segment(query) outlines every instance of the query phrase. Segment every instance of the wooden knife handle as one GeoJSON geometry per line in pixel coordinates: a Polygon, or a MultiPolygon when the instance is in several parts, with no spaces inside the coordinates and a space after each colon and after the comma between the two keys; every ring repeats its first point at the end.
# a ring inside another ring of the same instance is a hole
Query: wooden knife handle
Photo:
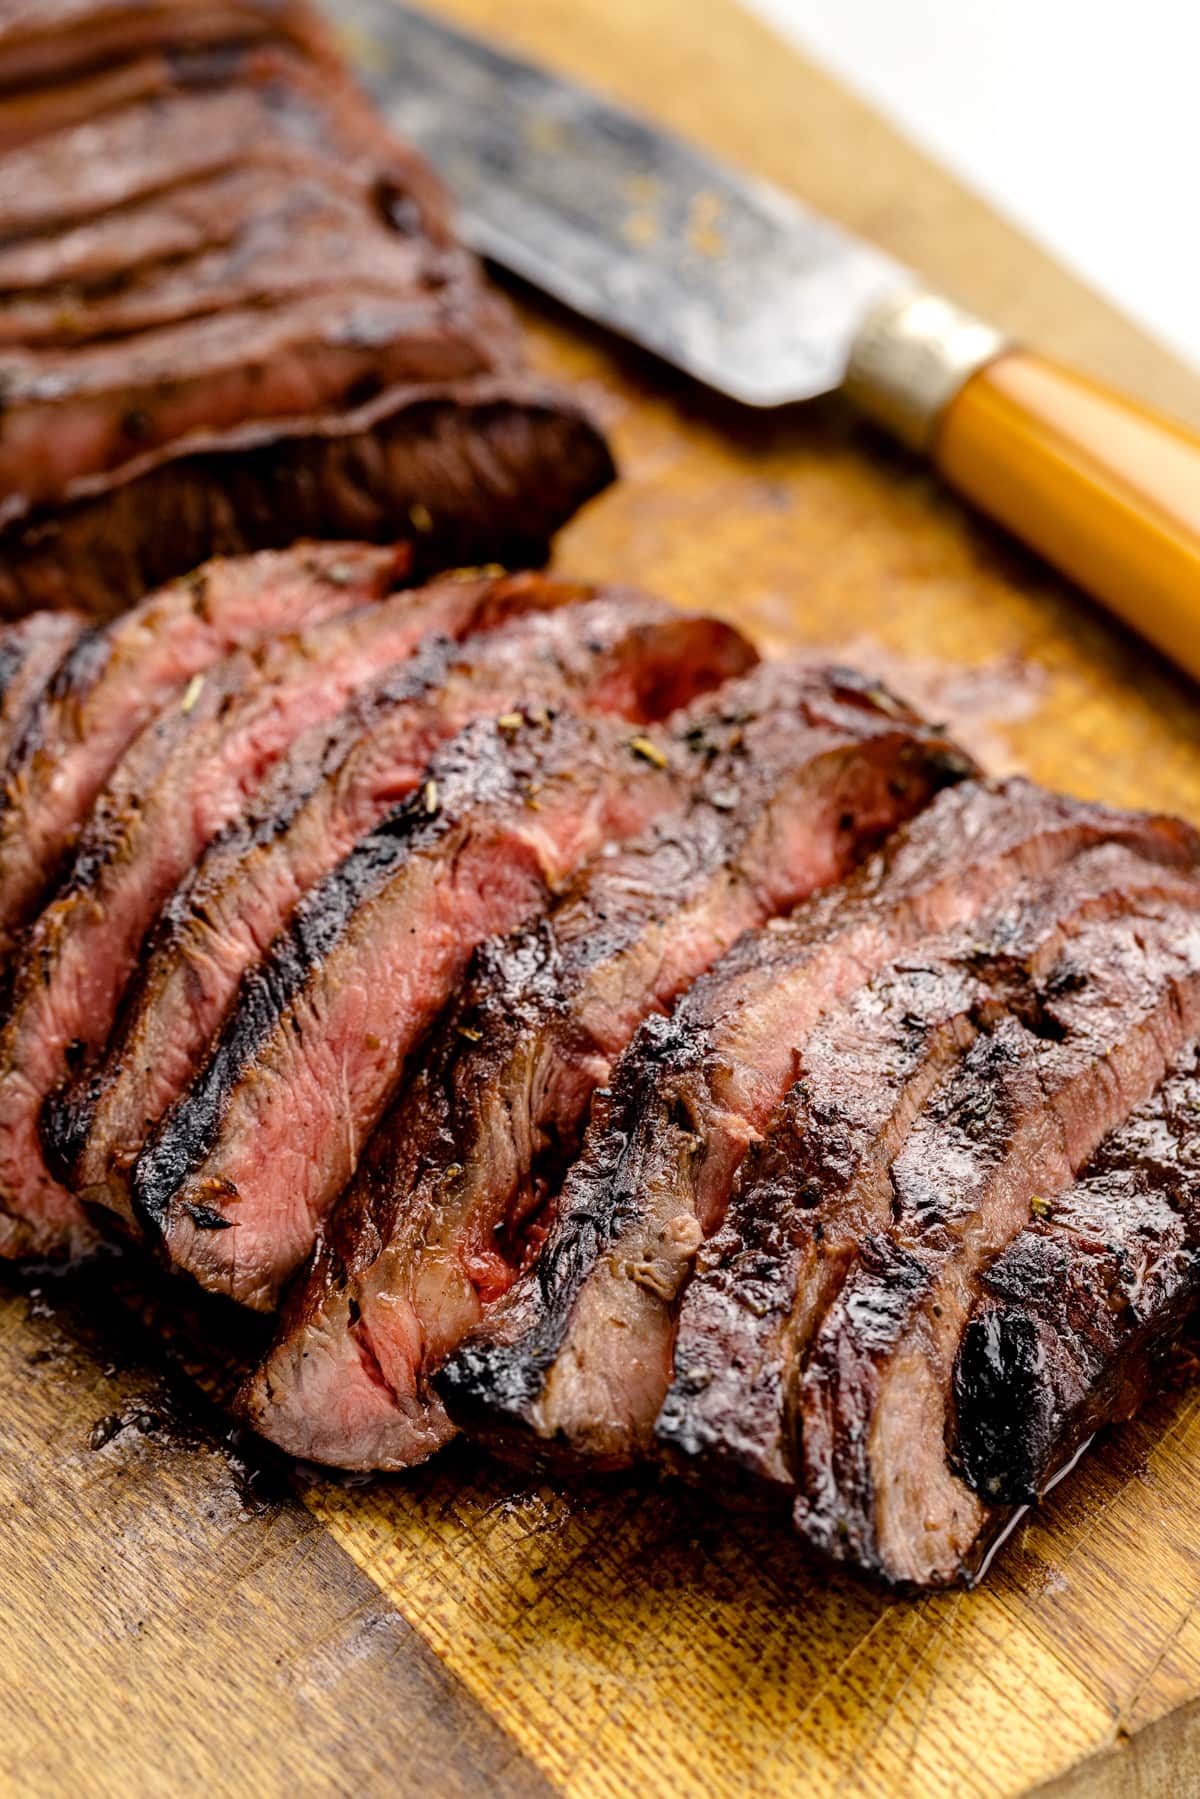
{"type": "Polygon", "coordinates": [[[1006,341],[999,332],[935,294],[915,290],[891,295],[871,312],[854,347],[846,386],[851,398],[908,444],[929,454],[949,483],[1095,596],[1200,680],[1200,435],[1006,341]]]}
{"type": "Polygon", "coordinates": [[[1200,435],[1028,352],[1012,349],[976,372],[941,414],[931,448],[936,466],[957,490],[1040,552],[1190,672],[1200,679],[1200,435]]]}

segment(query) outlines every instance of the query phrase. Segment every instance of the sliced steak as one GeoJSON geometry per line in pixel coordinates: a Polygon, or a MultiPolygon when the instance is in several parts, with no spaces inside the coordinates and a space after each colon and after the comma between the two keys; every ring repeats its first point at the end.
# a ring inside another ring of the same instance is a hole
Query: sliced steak
{"type": "Polygon", "coordinates": [[[313,1268],[246,1400],[255,1428],[296,1453],[352,1467],[400,1467],[425,1458],[453,1432],[428,1375],[516,1277],[528,1243],[530,1219],[550,1202],[578,1146],[592,1095],[643,1018],[664,1010],[746,930],[840,876],[959,765],[934,735],[875,707],[837,671],[776,666],[759,669],[695,712],[686,738],[703,771],[694,786],[645,836],[584,870],[544,920],[479,952],[472,977],[437,1032],[398,1108],[377,1134],[355,1185],[335,1211],[313,1268]]]}
{"type": "Polygon", "coordinates": [[[1035,1029],[1011,1016],[982,1033],[924,1110],[891,1168],[892,1219],[887,1229],[867,1237],[815,1340],[796,1395],[802,1478],[794,1516],[801,1533],[828,1554],[870,1569],[892,1584],[927,1586],[958,1578],[986,1520],[984,1504],[952,1470],[947,1455],[954,1359],[984,1268],[1029,1220],[1032,1205],[1052,1200],[1069,1186],[1105,1137],[1149,1097],[1186,1042],[1200,1031],[1200,914],[1198,889],[1189,907],[1153,898],[1088,926],[1065,945],[1059,963],[1033,987],[1035,1029]]]}
{"type": "Polygon", "coordinates": [[[98,613],[111,613],[209,556],[283,546],[300,538],[393,540],[408,520],[425,570],[498,561],[512,567],[541,563],[554,532],[616,475],[608,445],[585,411],[559,390],[528,379],[490,379],[441,387],[402,388],[347,414],[229,432],[177,455],[145,456],[123,471],[118,482],[51,514],[40,514],[0,535],[0,616],[37,607],[75,606],[98,613]]]}
{"type": "Polygon", "coordinates": [[[198,674],[239,645],[338,615],[388,592],[405,566],[402,553],[354,545],[299,546],[290,552],[215,562],[149,598],[118,621],[79,638],[31,712],[10,756],[0,811],[0,947],[10,952],[16,931],[30,919],[55,880],[96,797],[135,735],[198,674]]]}
{"type": "MultiPolygon", "coordinates": [[[[240,223],[235,219],[218,244],[203,246],[199,253],[131,271],[123,280],[96,288],[61,283],[33,294],[0,295],[0,345],[39,350],[38,362],[20,364],[41,385],[49,368],[62,366],[65,382],[75,365],[62,359],[61,349],[118,337],[122,343],[90,363],[125,356],[133,370],[149,348],[125,342],[127,338],[229,310],[242,317],[247,309],[273,307],[301,297],[337,291],[363,300],[404,295],[415,319],[435,295],[437,316],[467,311],[478,288],[478,267],[465,252],[435,247],[427,239],[390,228],[382,209],[321,179],[291,177],[274,205],[254,208],[240,223]]],[[[273,170],[259,174],[258,194],[279,179],[273,170]]],[[[139,448],[145,443],[146,422],[139,418],[135,441],[139,448]]],[[[420,365],[423,375],[437,372],[431,362],[420,365]]],[[[155,339],[170,355],[172,339],[155,339]]],[[[487,309],[478,323],[487,329],[487,309]]],[[[505,340],[507,319],[497,335],[505,340]]]]}
{"type": "Polygon", "coordinates": [[[86,623],[80,614],[71,612],[36,612],[19,621],[0,628],[0,768],[6,768],[18,742],[23,738],[31,717],[62,662],[82,634],[86,623]]]}
{"type": "Polygon", "coordinates": [[[1155,1095],[1104,1141],[1077,1182],[1052,1202],[1043,1196],[1029,1222],[984,1271],[955,1364],[956,1463],[964,1479],[987,1507],[1000,1510],[1035,1501],[1099,1428],[1131,1417],[1144,1397],[1157,1361],[1195,1307],[1200,1279],[1200,1146],[1195,1135],[1200,1071],[1191,1046],[1155,1095]]]}
{"type": "Polygon", "coordinates": [[[0,358],[5,405],[0,417],[1,525],[79,491],[81,485],[198,433],[217,433],[263,421],[341,411],[390,387],[421,382],[449,382],[515,365],[515,344],[507,331],[508,313],[482,293],[473,263],[463,256],[458,265],[462,279],[395,294],[344,289],[298,294],[287,304],[231,308],[124,339],[69,350],[7,350],[0,358]]]}
{"type": "Polygon", "coordinates": [[[48,86],[0,92],[0,155],[25,146],[44,136],[93,121],[118,108],[171,94],[185,87],[211,86],[228,79],[234,60],[227,47],[199,51],[172,52],[148,51],[129,61],[100,68],[48,86]]]}
{"type": "MultiPolygon", "coordinates": [[[[350,85],[287,52],[257,51],[244,56],[236,78],[216,90],[184,90],[164,100],[155,96],[108,112],[96,119],[47,134],[0,159],[0,240],[62,229],[250,161],[288,165],[309,164],[316,157],[343,164],[364,182],[393,167],[418,170],[417,159],[396,147],[350,85]]],[[[421,223],[435,235],[444,228],[436,211],[421,223]]],[[[422,203],[433,177],[417,173],[422,203]]]]}
{"type": "Polygon", "coordinates": [[[361,206],[361,185],[316,161],[292,166],[249,164],[224,170],[46,236],[23,237],[0,243],[0,300],[6,340],[20,338],[11,321],[22,310],[62,301],[77,308],[83,301],[112,294],[143,273],[194,259],[234,242],[252,219],[277,214],[297,190],[327,194],[332,203],[361,206]]]}
{"type": "Polygon", "coordinates": [[[37,82],[62,83],[78,73],[153,51],[281,40],[327,55],[326,37],[310,9],[298,0],[5,0],[0,10],[0,89],[26,90],[37,82]]]}
{"type": "Polygon", "coordinates": [[[675,1347],[673,1383],[655,1428],[658,1441],[701,1477],[740,1487],[747,1477],[790,1494],[795,1484],[796,1391],[814,1334],[847,1274],[860,1241],[888,1228],[893,1197],[891,1168],[932,1092],[982,1030],[1009,1004],[1020,1007],[1061,956],[1066,943],[1098,915],[1113,916],[1158,895],[1186,902],[1197,890],[1198,861],[1185,842],[1167,834],[1160,845],[1167,862],[1156,866],[1120,843],[1094,847],[1048,881],[1022,883],[994,910],[960,933],[928,940],[823,1019],[797,1052],[797,1081],[739,1169],[725,1223],[700,1253],[697,1276],[684,1298],[675,1347]]]}
{"type": "Polygon", "coordinates": [[[320,1220],[351,1177],[366,1141],[399,1086],[409,1053],[453,993],[478,943],[539,915],[574,870],[608,843],[631,836],[672,805],[685,774],[670,742],[630,736],[630,727],[538,711],[542,723],[478,721],[435,758],[421,789],[366,836],[332,874],[307,894],[261,968],[249,972],[207,1066],[152,1137],[132,1171],[134,1201],[170,1256],[207,1286],[260,1309],[274,1305],[283,1281],[309,1252],[320,1220]]]}
{"type": "Polygon", "coordinates": [[[125,1005],[125,1015],[102,1068],[71,1090],[43,1124],[57,1171],[68,1185],[129,1219],[128,1170],[147,1133],[193,1075],[237,992],[240,976],[262,958],[303,894],[322,878],[417,784],[436,748],[476,718],[508,714],[523,707],[571,705],[645,721],[656,719],[747,666],[753,654],[738,633],[714,620],[686,617],[643,597],[619,593],[589,600],[583,590],[526,576],[496,584],[497,616],[524,606],[529,610],[461,647],[442,641],[429,646],[396,675],[352,704],[330,731],[300,742],[257,798],[252,816],[212,845],[169,903],[125,1005]]]}
{"type": "Polygon", "coordinates": [[[276,760],[305,729],[335,716],[356,689],[411,653],[422,638],[436,631],[465,635],[491,606],[492,582],[446,582],[424,590],[404,592],[301,633],[241,652],[190,684],[181,701],[164,709],[139,735],[100,796],[82,836],[68,881],[30,931],[17,977],[12,1011],[0,1042],[0,1252],[45,1251],[78,1235],[83,1217],[74,1198],[48,1173],[39,1136],[39,1114],[46,1099],[104,1046],[148,929],[162,905],[211,839],[234,820],[276,760]]]}
{"type": "Polygon", "coordinates": [[[737,1166],[797,1077],[797,1050],[822,1015],[927,934],[969,922],[1021,879],[1059,867],[1085,847],[1112,839],[1145,846],[1150,857],[1172,858],[1179,842],[1195,855],[1196,835],[1174,821],[1139,818],[1069,801],[1016,780],[996,787],[973,783],[944,793],[842,890],[816,899],[789,920],[748,936],[685,997],[669,1020],[649,1019],[616,1066],[610,1091],[598,1094],[582,1156],[570,1174],[539,1265],[518,1282],[435,1379],[452,1418],[517,1456],[622,1465],[649,1451],[655,1419],[668,1390],[677,1304],[699,1243],[721,1224],[737,1166]]]}

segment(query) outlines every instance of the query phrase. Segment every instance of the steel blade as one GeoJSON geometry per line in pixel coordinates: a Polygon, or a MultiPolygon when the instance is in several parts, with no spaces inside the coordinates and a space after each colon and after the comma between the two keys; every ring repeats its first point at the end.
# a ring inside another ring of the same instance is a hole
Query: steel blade
{"type": "Polygon", "coordinates": [[[431,159],[457,196],[462,234],[473,247],[585,316],[633,340],[718,390],[749,405],[767,407],[815,396],[841,386],[854,333],[870,304],[908,279],[896,264],[769,184],[732,170],[627,111],[393,0],[326,0],[328,12],[390,124],[431,159]]]}

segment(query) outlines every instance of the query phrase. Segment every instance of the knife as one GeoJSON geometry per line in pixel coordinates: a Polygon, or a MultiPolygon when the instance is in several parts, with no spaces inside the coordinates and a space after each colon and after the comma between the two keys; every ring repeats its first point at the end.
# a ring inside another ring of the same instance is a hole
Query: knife
{"type": "Polygon", "coordinates": [[[462,234],[471,247],[595,322],[614,330],[746,407],[773,408],[839,390],[912,449],[927,455],[954,488],[1037,550],[1200,679],[1200,435],[1046,359],[922,284],[915,275],[759,178],[731,170],[630,112],[394,0],[325,0],[334,23],[389,122],[439,169],[458,199],[462,234]]]}

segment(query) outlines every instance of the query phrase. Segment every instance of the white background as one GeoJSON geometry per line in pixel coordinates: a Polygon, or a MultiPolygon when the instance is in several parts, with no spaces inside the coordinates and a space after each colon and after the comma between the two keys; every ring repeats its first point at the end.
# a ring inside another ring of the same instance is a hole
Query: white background
{"type": "Polygon", "coordinates": [[[746,0],[873,104],[1146,326],[1200,366],[1200,0],[923,0],[746,0]]]}

